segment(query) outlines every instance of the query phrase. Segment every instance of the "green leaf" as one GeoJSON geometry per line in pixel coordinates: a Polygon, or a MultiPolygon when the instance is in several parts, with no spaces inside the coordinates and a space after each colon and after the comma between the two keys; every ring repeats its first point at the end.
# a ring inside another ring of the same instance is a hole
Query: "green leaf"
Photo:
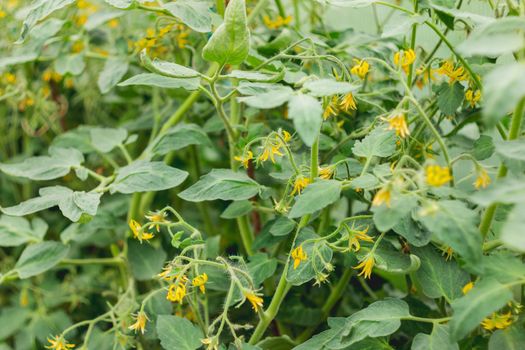
{"type": "Polygon", "coordinates": [[[380,183],[379,179],[375,176],[374,175],[369,173],[365,173],[365,174],[352,179],[351,183],[351,187],[355,189],[359,189],[368,190],[376,188],[380,183]]]}
{"type": "Polygon", "coordinates": [[[248,71],[234,70],[229,73],[224,77],[232,78],[240,80],[245,80],[254,82],[269,83],[274,83],[282,80],[284,76],[285,71],[283,68],[279,73],[275,74],[271,74],[260,72],[252,71],[248,71]]]}
{"type": "Polygon", "coordinates": [[[420,258],[421,264],[420,268],[415,272],[415,276],[422,291],[427,297],[435,299],[443,297],[449,302],[462,296],[462,287],[467,284],[470,280],[468,273],[460,269],[458,265],[454,260],[448,261],[440,254],[436,250],[432,245],[420,248],[415,248],[411,251],[420,258]]]}
{"type": "Polygon", "coordinates": [[[253,210],[253,206],[251,201],[247,200],[243,200],[239,201],[235,201],[230,204],[221,214],[220,217],[226,219],[231,219],[239,217],[245,215],[249,213],[253,210]]]}
{"type": "Polygon", "coordinates": [[[523,177],[513,178],[509,177],[495,182],[485,189],[476,192],[470,197],[471,201],[482,206],[486,207],[493,203],[500,202],[498,203],[516,204],[525,202],[525,183],[523,177]]]}
{"type": "Polygon", "coordinates": [[[167,255],[162,248],[155,248],[151,245],[139,243],[137,240],[128,240],[129,247],[127,256],[132,273],[136,280],[143,281],[152,279],[159,273],[160,273],[164,264],[167,255]]]}
{"type": "Polygon", "coordinates": [[[42,241],[43,238],[47,231],[48,227],[47,223],[43,220],[39,218],[34,218],[30,223],[27,219],[19,217],[13,217],[5,215],[0,216],[0,246],[6,247],[11,246],[18,246],[25,243],[36,243],[42,241]]]}
{"type": "Polygon", "coordinates": [[[70,74],[75,76],[80,74],[85,70],[86,64],[84,60],[84,56],[81,54],[72,54],[68,55],[64,55],[60,56],[55,60],[54,64],[54,68],[57,73],[64,75],[70,74]]]}
{"type": "Polygon", "coordinates": [[[476,28],[468,37],[465,41],[458,45],[457,50],[465,56],[471,56],[478,55],[495,57],[500,55],[512,53],[524,47],[523,37],[520,31],[525,30],[525,19],[518,17],[508,17],[504,18],[500,18],[483,26],[476,28]]]}
{"type": "Polygon", "coordinates": [[[487,159],[493,155],[495,148],[492,137],[485,135],[481,135],[474,143],[472,154],[476,160],[480,160],[479,161],[487,159]]]}
{"type": "Polygon", "coordinates": [[[374,156],[381,157],[387,157],[391,155],[395,152],[396,143],[395,134],[393,131],[389,131],[383,128],[376,128],[363,139],[355,143],[351,151],[358,157],[363,157],[368,159],[374,156]]]}
{"type": "Polygon", "coordinates": [[[396,194],[390,204],[390,206],[384,205],[372,207],[374,224],[378,230],[382,232],[387,231],[397,225],[417,206],[418,202],[414,196],[410,195],[396,194]]]}
{"type": "Polygon", "coordinates": [[[39,190],[39,197],[33,198],[11,207],[5,208],[1,208],[2,212],[8,215],[17,216],[22,216],[30,214],[53,207],[58,205],[63,215],[74,222],[78,221],[83,214],[87,214],[92,216],[96,215],[97,209],[100,202],[101,193],[85,192],[74,192],[68,188],[61,186],[44,187],[39,190]]]}
{"type": "Polygon", "coordinates": [[[492,126],[498,123],[501,118],[513,110],[521,98],[525,96],[525,85],[522,78],[525,74],[525,64],[519,63],[511,63],[498,66],[486,75],[483,80],[484,90],[484,98],[483,119],[487,125],[492,126]]]}
{"type": "Polygon", "coordinates": [[[430,335],[420,333],[415,336],[412,345],[411,350],[459,350],[459,347],[457,343],[450,340],[448,326],[439,324],[434,324],[432,332],[430,335]]]}
{"type": "Polygon", "coordinates": [[[34,53],[23,53],[15,56],[5,57],[0,58],[0,69],[13,65],[21,64],[33,61],[37,59],[38,58],[38,54],[33,52],[34,53]]]}
{"type": "Polygon", "coordinates": [[[179,150],[191,145],[201,145],[210,146],[211,142],[207,134],[202,128],[195,124],[181,124],[171,129],[159,139],[155,141],[152,150],[153,153],[157,155],[164,155],[172,151],[179,150]]]}
{"type": "Polygon", "coordinates": [[[23,162],[10,164],[0,163],[0,170],[9,175],[19,177],[24,177],[33,180],[49,180],[58,178],[67,175],[70,171],[72,167],[79,167],[84,161],[84,157],[78,150],[71,148],[66,148],[50,147],[49,152],[50,156],[27,157],[23,162]]]}
{"type": "Polygon", "coordinates": [[[488,346],[488,350],[518,350],[522,349],[525,343],[525,333],[522,328],[518,325],[514,325],[506,329],[495,331],[491,336],[489,340],[488,346]]]}
{"type": "Polygon", "coordinates": [[[193,30],[197,32],[210,32],[212,21],[209,11],[209,5],[204,1],[177,0],[176,2],[170,2],[161,6],[170,12],[174,16],[193,30]]]}
{"type": "Polygon", "coordinates": [[[293,94],[293,90],[289,87],[276,84],[277,85],[273,85],[275,89],[265,92],[255,92],[253,95],[245,97],[238,97],[238,101],[244,103],[249,106],[254,108],[261,109],[271,109],[279,106],[289,101],[293,94]]]}
{"type": "MultiPolygon", "coordinates": [[[[396,274],[407,274],[416,271],[420,265],[420,261],[418,257],[414,255],[408,255],[401,252],[390,243],[384,240],[381,245],[377,248],[375,253],[376,263],[375,267],[380,270],[396,274]]],[[[366,253],[360,251],[358,254],[359,259],[363,259],[366,253]]]]}
{"type": "Polygon", "coordinates": [[[141,61],[145,67],[147,69],[155,73],[173,78],[179,78],[183,79],[188,78],[196,78],[200,76],[200,73],[190,68],[174,63],[157,59],[156,57],[152,60],[148,57],[146,49],[141,51],[140,56],[141,61]]]}
{"type": "Polygon", "coordinates": [[[487,278],[479,280],[470,291],[463,297],[455,300],[451,305],[453,310],[453,316],[450,325],[451,339],[456,340],[460,340],[470,333],[473,329],[477,327],[483,319],[504,306],[511,300],[513,296],[510,289],[493,278],[487,278]]]}
{"type": "Polygon", "coordinates": [[[311,147],[316,139],[319,135],[321,127],[323,121],[322,116],[323,112],[321,104],[318,100],[310,96],[302,94],[298,94],[291,97],[288,104],[288,115],[292,120],[293,118],[294,126],[304,143],[309,147],[311,147]]]}
{"type": "Polygon", "coordinates": [[[380,337],[389,335],[395,332],[400,327],[402,318],[410,316],[408,305],[403,301],[399,299],[388,298],[383,300],[378,301],[371,304],[367,307],[355,313],[346,319],[346,324],[342,330],[340,338],[332,340],[328,345],[337,345],[337,348],[343,348],[348,347],[368,337],[380,337]]]}
{"type": "Polygon", "coordinates": [[[444,201],[435,202],[436,208],[432,213],[424,216],[419,214],[417,218],[438,240],[447,244],[456,252],[465,258],[468,267],[473,271],[479,271],[479,265],[482,255],[481,244],[481,236],[477,227],[479,216],[476,212],[468,208],[463,202],[457,201],[444,200],[444,201]]]}
{"type": "Polygon", "coordinates": [[[139,160],[119,169],[114,182],[110,187],[110,192],[131,193],[139,192],[160,191],[172,188],[181,184],[188,176],[187,172],[167,165],[162,162],[152,162],[139,160]]]}
{"type": "Polygon", "coordinates": [[[76,0],[36,0],[31,4],[30,9],[23,23],[21,32],[17,43],[23,42],[31,28],[41,20],[45,18],[54,12],[71,4],[76,0]]]}
{"type": "Polygon", "coordinates": [[[500,140],[495,143],[495,149],[498,154],[504,158],[514,160],[525,161],[525,140],[518,140],[504,141],[500,140]]]}
{"type": "Polygon", "coordinates": [[[250,35],[247,23],[245,0],[231,0],[228,4],[224,16],[224,21],[213,34],[203,49],[202,55],[205,60],[217,62],[220,64],[229,64],[234,65],[241,64],[248,55],[250,44],[250,35]]]}
{"type": "Polygon", "coordinates": [[[154,86],[164,88],[173,89],[178,88],[182,88],[190,91],[199,89],[200,83],[200,78],[188,78],[184,79],[178,78],[173,78],[153,73],[143,73],[134,76],[118,84],[118,86],[130,86],[135,85],[154,86]]]}
{"type": "Polygon", "coordinates": [[[509,214],[501,230],[501,234],[500,238],[503,243],[510,248],[521,252],[525,252],[525,236],[523,233],[523,228],[525,224],[525,197],[522,197],[523,202],[516,204],[509,214]]]}
{"type": "Polygon", "coordinates": [[[357,8],[370,6],[372,4],[378,1],[379,0],[317,0],[318,2],[325,3],[335,6],[342,7],[357,8]]]}
{"type": "Polygon", "coordinates": [[[421,224],[413,219],[412,214],[408,214],[396,225],[393,228],[394,231],[403,237],[411,244],[417,247],[421,247],[426,245],[430,242],[431,236],[431,232],[428,230],[421,224]]]}
{"type": "Polygon", "coordinates": [[[156,324],[156,330],[162,346],[166,350],[194,350],[199,348],[202,346],[201,339],[205,338],[200,328],[192,324],[188,319],[176,316],[166,315],[159,315],[156,324]]]}
{"type": "Polygon", "coordinates": [[[260,185],[245,174],[241,172],[237,172],[227,169],[213,169],[211,172],[201,177],[199,181],[179,194],[179,197],[187,201],[196,202],[219,199],[224,200],[246,200],[258,194],[261,190],[260,185]]]}
{"type": "Polygon", "coordinates": [[[285,236],[292,232],[296,225],[295,221],[283,216],[277,219],[272,225],[269,232],[274,236],[285,236]]]}
{"type": "Polygon", "coordinates": [[[488,277],[496,279],[501,283],[511,283],[516,281],[525,279],[525,263],[521,261],[518,257],[511,255],[511,253],[506,251],[500,251],[484,257],[483,256],[484,277],[488,277]]]}
{"type": "Polygon", "coordinates": [[[121,9],[126,9],[130,7],[134,2],[136,0],[103,0],[107,3],[114,7],[121,9]]]}
{"type": "Polygon", "coordinates": [[[94,148],[103,153],[108,153],[112,150],[119,145],[123,144],[126,139],[128,135],[127,130],[122,128],[109,128],[95,127],[90,130],[91,143],[94,148]]]}
{"type": "Polygon", "coordinates": [[[342,82],[330,79],[320,79],[316,80],[308,80],[304,85],[310,95],[317,97],[322,97],[335,95],[346,94],[350,92],[354,91],[358,89],[360,85],[357,85],[346,82],[342,82]]]}
{"type": "Polygon", "coordinates": [[[274,274],[277,267],[277,260],[274,258],[268,258],[267,254],[263,253],[258,253],[250,257],[250,262],[247,264],[248,270],[253,279],[254,283],[257,288],[261,283],[274,274]]]}
{"type": "Polygon", "coordinates": [[[294,218],[301,217],[307,214],[310,214],[322,209],[335,202],[340,198],[341,191],[342,189],[341,182],[334,180],[318,180],[307,186],[301,195],[298,196],[297,199],[288,216],[290,218],[294,218]]]}
{"type": "Polygon", "coordinates": [[[454,115],[463,102],[464,96],[464,89],[462,85],[456,82],[454,84],[450,84],[447,82],[443,82],[439,87],[437,91],[437,104],[441,112],[446,115],[454,115]]]}
{"type": "Polygon", "coordinates": [[[316,277],[318,273],[322,273],[326,269],[326,264],[331,262],[333,254],[333,250],[326,246],[326,242],[322,240],[315,242],[309,241],[311,242],[302,243],[307,240],[319,238],[319,236],[313,232],[313,230],[309,228],[304,228],[299,233],[297,238],[295,247],[302,245],[303,250],[307,257],[308,258],[300,263],[295,270],[293,260],[289,257],[291,260],[288,267],[288,272],[285,279],[290,283],[295,286],[301,285],[311,280],[316,277]]]}
{"type": "Polygon", "coordinates": [[[16,271],[21,279],[25,279],[42,273],[57,265],[61,260],[67,256],[68,252],[68,247],[58,242],[50,241],[46,241],[40,243],[29,245],[22,253],[15,266],[14,271],[16,271]]]}
{"type": "Polygon", "coordinates": [[[110,57],[105,61],[104,67],[102,71],[98,77],[97,84],[102,94],[104,94],[110,91],[121,80],[128,70],[129,64],[127,59],[122,57],[110,57]]]}
{"type": "MultiPolygon", "coordinates": [[[[3,306],[0,315],[0,324],[4,325],[0,329],[0,341],[4,341],[12,335],[23,327],[27,326],[27,322],[29,322],[31,315],[31,311],[27,308],[22,308],[18,306],[3,306]]],[[[4,348],[0,347],[0,349],[5,350],[11,350],[10,346],[4,348]]]]}

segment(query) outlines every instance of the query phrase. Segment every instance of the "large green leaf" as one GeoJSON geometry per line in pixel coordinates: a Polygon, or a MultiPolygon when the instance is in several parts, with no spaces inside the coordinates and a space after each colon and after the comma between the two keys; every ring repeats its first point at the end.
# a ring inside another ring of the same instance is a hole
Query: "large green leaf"
{"type": "Polygon", "coordinates": [[[307,186],[303,193],[297,197],[297,199],[288,216],[290,218],[296,218],[301,217],[307,214],[310,214],[322,209],[338,200],[340,196],[342,188],[341,182],[334,180],[319,180],[307,186]]]}
{"type": "Polygon", "coordinates": [[[450,324],[451,338],[455,340],[459,340],[465,337],[470,332],[479,325],[484,318],[506,305],[508,301],[512,299],[513,295],[508,286],[500,283],[495,279],[491,278],[486,278],[477,282],[474,287],[463,297],[455,300],[452,304],[452,308],[454,312],[450,324]]]}
{"type": "Polygon", "coordinates": [[[95,127],[90,130],[91,143],[94,148],[103,153],[107,153],[109,152],[119,145],[123,144],[126,139],[128,134],[126,129],[120,128],[109,128],[95,127]]]}
{"type": "Polygon", "coordinates": [[[31,28],[41,20],[45,18],[54,12],[71,4],[75,2],[75,0],[36,0],[31,4],[30,9],[23,23],[21,33],[17,43],[23,42],[31,28]]]}
{"type": "Polygon", "coordinates": [[[109,92],[123,77],[126,73],[128,69],[129,64],[127,59],[122,57],[111,57],[106,60],[104,67],[102,71],[98,77],[97,84],[102,94],[109,92]]]}
{"type": "Polygon", "coordinates": [[[189,27],[195,31],[200,32],[210,32],[212,21],[209,11],[209,5],[206,1],[183,0],[178,0],[175,2],[170,2],[163,5],[163,7],[189,27]]]}
{"type": "Polygon", "coordinates": [[[493,203],[497,202],[511,204],[525,203],[525,182],[523,177],[509,177],[502,180],[499,180],[492,184],[488,187],[473,194],[470,199],[475,203],[486,207],[493,203]]]}
{"type": "Polygon", "coordinates": [[[464,89],[462,85],[458,83],[450,84],[448,82],[444,82],[439,87],[437,91],[437,104],[441,112],[447,115],[454,115],[463,102],[464,96],[464,89]]]}
{"type": "Polygon", "coordinates": [[[161,138],[155,141],[152,150],[156,155],[164,155],[172,151],[175,151],[186,147],[190,145],[211,145],[211,141],[204,130],[196,124],[181,124],[169,130],[167,133],[163,134],[161,138]]]}
{"type": "Polygon", "coordinates": [[[335,6],[342,7],[356,8],[365,7],[366,7],[380,0],[317,0],[318,2],[325,3],[335,6]]]}
{"type": "Polygon", "coordinates": [[[486,124],[493,127],[503,117],[514,109],[517,104],[525,95],[525,85],[522,78],[525,74],[525,64],[521,63],[511,63],[498,66],[485,76],[483,81],[484,89],[484,100],[483,117],[486,124]]]}
{"type": "Polygon", "coordinates": [[[173,78],[195,78],[200,76],[199,72],[187,67],[180,65],[176,63],[165,61],[155,58],[152,61],[148,56],[145,48],[140,54],[140,58],[145,68],[155,73],[173,78]]]}
{"type": "Polygon", "coordinates": [[[523,234],[523,230],[525,223],[525,197],[523,202],[516,204],[509,214],[501,230],[500,238],[505,245],[510,248],[518,251],[525,252],[525,235],[523,234]]]}
{"type": "Polygon", "coordinates": [[[498,19],[478,28],[472,32],[464,42],[459,45],[457,49],[464,55],[468,56],[477,55],[482,55],[494,57],[500,55],[512,53],[524,47],[522,31],[525,30],[525,19],[518,17],[507,17],[498,19]]]}
{"type": "Polygon", "coordinates": [[[22,253],[16,264],[14,269],[22,280],[42,273],[57,265],[61,260],[67,256],[68,252],[68,246],[63,245],[62,243],[51,241],[46,241],[40,243],[29,245],[22,253]]]}
{"type": "Polygon", "coordinates": [[[323,110],[320,102],[316,99],[310,96],[301,94],[291,96],[288,105],[288,115],[292,120],[293,118],[294,126],[302,140],[307,146],[311,147],[314,142],[319,135],[323,119],[322,118],[323,110]]]}
{"type": "Polygon", "coordinates": [[[0,170],[9,175],[28,178],[32,180],[49,180],[64,176],[68,174],[72,167],[79,167],[84,161],[84,157],[78,150],[71,148],[65,148],[51,147],[49,150],[49,156],[45,156],[31,157],[26,159],[20,163],[13,163],[9,164],[5,163],[0,163],[0,170]]]}
{"type": "Polygon", "coordinates": [[[224,16],[224,21],[213,34],[203,49],[202,55],[205,60],[217,62],[221,64],[229,64],[236,65],[242,63],[248,55],[250,44],[250,35],[247,23],[245,0],[231,0],[228,4],[224,16]]]}
{"type": "Polygon", "coordinates": [[[277,260],[274,258],[268,258],[267,254],[262,253],[258,253],[250,257],[249,263],[247,264],[248,270],[253,279],[256,288],[265,280],[273,275],[277,267],[277,260]]]}
{"type": "Polygon", "coordinates": [[[412,345],[411,350],[459,350],[459,347],[457,343],[450,340],[448,326],[434,323],[432,333],[429,335],[422,333],[417,334],[414,338],[412,345]]]}
{"type": "Polygon", "coordinates": [[[389,230],[400,223],[417,205],[417,200],[414,196],[410,195],[396,194],[390,204],[390,206],[384,205],[372,207],[374,224],[378,230],[383,232],[389,230]]]}
{"type": "Polygon", "coordinates": [[[33,198],[11,207],[4,208],[0,208],[3,213],[14,216],[22,216],[30,214],[53,207],[58,205],[63,215],[74,222],[78,221],[83,214],[87,214],[92,216],[96,215],[97,209],[100,202],[101,193],[78,191],[73,191],[68,188],[61,186],[44,187],[39,190],[39,197],[33,198]]]}
{"type": "Polygon", "coordinates": [[[430,245],[425,247],[412,249],[413,253],[419,257],[421,262],[420,268],[415,272],[415,276],[422,291],[427,297],[437,299],[435,298],[443,297],[449,302],[457,298],[462,296],[462,287],[470,281],[468,273],[460,269],[458,265],[455,261],[448,261],[430,245]]]}
{"type": "Polygon", "coordinates": [[[261,72],[253,71],[248,71],[234,70],[224,77],[232,78],[240,80],[245,80],[254,82],[271,83],[281,81],[285,74],[285,71],[283,70],[276,74],[270,74],[261,72]]]}
{"type": "Polygon", "coordinates": [[[25,218],[2,215],[0,218],[0,246],[17,246],[29,242],[36,243],[41,241],[46,233],[49,225],[43,220],[39,218],[35,218],[30,222],[25,218]]]}
{"type": "MultiPolygon", "coordinates": [[[[250,96],[243,97],[239,97],[237,101],[244,103],[249,106],[254,108],[263,109],[271,109],[279,106],[289,101],[292,97],[293,91],[290,87],[281,85],[275,84],[273,89],[269,91],[250,91],[250,96]]],[[[247,88],[245,89],[239,89],[242,90],[248,90],[247,88]]]]}
{"type": "Polygon", "coordinates": [[[356,90],[360,86],[346,82],[343,82],[330,79],[319,79],[317,80],[310,80],[305,83],[304,86],[308,91],[309,94],[316,97],[320,97],[336,95],[345,94],[356,90]]]}
{"type": "Polygon", "coordinates": [[[488,350],[519,350],[523,348],[525,344],[525,333],[522,328],[518,325],[514,325],[504,330],[498,330],[493,333],[489,340],[488,346],[488,350]]]}
{"type": "Polygon", "coordinates": [[[126,86],[137,85],[152,86],[171,89],[180,88],[187,90],[195,90],[199,88],[200,82],[200,78],[185,78],[187,79],[167,77],[162,75],[152,73],[143,73],[134,76],[118,84],[118,86],[126,86]]]}
{"type": "Polygon", "coordinates": [[[128,256],[127,256],[133,276],[140,281],[148,280],[154,278],[157,274],[161,272],[163,266],[167,255],[162,248],[155,248],[147,244],[142,244],[135,240],[130,240],[129,242],[128,256]]]}
{"type": "Polygon", "coordinates": [[[381,157],[387,157],[391,155],[395,152],[395,143],[396,141],[394,132],[387,130],[383,128],[376,128],[365,137],[365,138],[361,140],[356,142],[352,149],[354,154],[359,157],[364,157],[368,159],[374,156],[381,157]]]}
{"type": "Polygon", "coordinates": [[[286,279],[291,284],[296,286],[301,285],[311,280],[326,269],[325,263],[329,263],[332,259],[333,253],[332,249],[326,246],[325,241],[321,240],[317,242],[310,242],[302,243],[307,240],[319,238],[319,236],[313,232],[313,230],[309,228],[305,228],[300,231],[296,241],[296,247],[302,245],[303,250],[307,257],[306,260],[300,262],[300,264],[294,269],[293,259],[289,258],[291,260],[289,264],[286,279]]]}
{"type": "Polygon", "coordinates": [[[448,245],[456,252],[465,258],[467,266],[473,271],[479,271],[482,254],[481,245],[481,236],[477,227],[479,217],[477,213],[466,206],[463,202],[446,200],[435,203],[436,207],[432,212],[426,215],[418,215],[417,219],[424,224],[427,229],[432,232],[435,237],[442,242],[448,245]]]}
{"type": "Polygon", "coordinates": [[[495,142],[495,147],[496,153],[505,158],[514,160],[525,161],[525,140],[519,139],[520,140],[505,141],[501,141],[495,142]]]}
{"type": "Polygon", "coordinates": [[[346,324],[341,333],[341,337],[332,340],[328,345],[341,349],[352,345],[368,337],[380,337],[389,335],[395,332],[400,327],[402,318],[410,316],[408,305],[402,300],[398,299],[388,299],[377,301],[371,304],[367,307],[355,313],[346,319],[346,324]]]}
{"type": "Polygon", "coordinates": [[[167,165],[162,162],[152,162],[139,160],[119,169],[114,182],[110,187],[111,193],[117,192],[124,193],[144,192],[153,191],[160,191],[175,187],[181,184],[188,176],[187,172],[167,165]]]}
{"type": "Polygon", "coordinates": [[[431,236],[431,232],[425,228],[422,224],[415,220],[413,218],[411,213],[409,213],[396,225],[393,228],[394,231],[405,238],[409,243],[417,247],[421,247],[426,245],[429,243],[431,236]]]}
{"type": "Polygon", "coordinates": [[[224,200],[243,200],[248,199],[258,194],[260,190],[260,185],[249,177],[245,173],[237,172],[227,169],[213,169],[211,172],[201,177],[199,181],[179,194],[182,199],[189,201],[196,202],[219,199],[224,200]]]}
{"type": "Polygon", "coordinates": [[[166,315],[159,315],[156,324],[156,330],[162,346],[166,350],[194,350],[200,348],[202,345],[201,340],[204,336],[201,330],[190,322],[188,319],[176,316],[166,315]]]}
{"type": "Polygon", "coordinates": [[[56,72],[62,75],[70,74],[75,76],[81,74],[84,70],[86,66],[84,59],[84,54],[70,54],[68,55],[62,55],[57,58],[54,63],[54,68],[56,72]]]}

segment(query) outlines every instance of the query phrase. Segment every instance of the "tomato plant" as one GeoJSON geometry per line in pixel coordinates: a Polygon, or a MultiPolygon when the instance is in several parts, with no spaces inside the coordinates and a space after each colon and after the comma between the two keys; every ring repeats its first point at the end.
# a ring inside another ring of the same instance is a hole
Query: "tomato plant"
{"type": "Polygon", "coordinates": [[[0,4],[0,125],[2,131],[0,173],[0,349],[243,349],[322,349],[516,349],[525,347],[525,331],[522,304],[525,293],[524,235],[525,195],[525,141],[521,127],[525,106],[525,2],[514,0],[386,0],[216,0],[3,0],[0,4]]]}

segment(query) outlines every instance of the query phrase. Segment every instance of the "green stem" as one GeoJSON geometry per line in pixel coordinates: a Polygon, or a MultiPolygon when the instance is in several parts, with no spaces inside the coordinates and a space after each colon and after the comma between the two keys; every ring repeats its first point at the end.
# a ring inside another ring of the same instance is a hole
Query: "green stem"
{"type": "Polygon", "coordinates": [[[278,9],[279,13],[279,15],[283,18],[287,17],[286,16],[285,8],[284,7],[281,1],[282,0],[275,0],[275,3],[278,9]]]}
{"type": "Polygon", "coordinates": [[[218,14],[222,17],[224,17],[225,7],[225,0],[216,0],[216,10],[218,14]]]}
{"type": "MultiPolygon", "coordinates": [[[[508,135],[507,140],[515,140],[519,136],[521,129],[522,120],[525,107],[525,98],[522,98],[517,105],[514,111],[512,118],[510,130],[508,135]]],[[[484,240],[485,239],[491,227],[498,205],[498,203],[492,203],[486,210],[484,214],[480,224],[479,229],[484,240]]],[[[506,176],[508,170],[506,166],[502,163],[499,168],[497,178],[502,178],[506,176]]]]}

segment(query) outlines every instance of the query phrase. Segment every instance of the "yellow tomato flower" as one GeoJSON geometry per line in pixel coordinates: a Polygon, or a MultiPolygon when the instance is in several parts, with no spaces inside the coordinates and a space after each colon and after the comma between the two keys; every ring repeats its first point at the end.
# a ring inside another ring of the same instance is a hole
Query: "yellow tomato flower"
{"type": "Polygon", "coordinates": [[[351,110],[357,110],[357,106],[356,102],[352,93],[347,93],[343,98],[340,103],[340,108],[346,112],[348,112],[351,110]]]}
{"type": "Polygon", "coordinates": [[[435,74],[437,70],[432,68],[426,69],[423,66],[416,71],[416,76],[417,78],[415,83],[418,88],[421,89],[426,85],[427,85],[429,81],[435,81],[436,79],[435,74]]]}
{"type": "Polygon", "coordinates": [[[175,302],[179,302],[181,305],[186,294],[186,288],[185,283],[181,282],[177,283],[179,284],[171,284],[168,289],[168,292],[166,297],[168,301],[175,302]]]}
{"type": "Polygon", "coordinates": [[[274,30],[287,25],[291,23],[293,16],[289,15],[284,18],[283,17],[279,15],[276,19],[273,20],[268,16],[267,15],[263,17],[263,21],[267,28],[274,30]]]}
{"type": "Polygon", "coordinates": [[[324,167],[319,168],[319,177],[322,179],[326,179],[326,180],[330,179],[333,175],[334,171],[334,168],[330,166],[322,168],[324,167]]]}
{"type": "Polygon", "coordinates": [[[132,219],[129,222],[129,226],[133,233],[134,237],[140,241],[142,243],[143,240],[148,240],[154,237],[154,235],[153,234],[144,232],[142,226],[136,221],[132,219]]]}
{"type": "Polygon", "coordinates": [[[408,49],[410,50],[401,50],[395,53],[394,56],[394,64],[397,66],[401,66],[404,71],[408,72],[409,67],[415,62],[416,58],[416,54],[413,49],[408,49]]]}
{"type": "Polygon", "coordinates": [[[169,223],[170,221],[166,219],[168,213],[164,212],[149,212],[145,217],[146,219],[150,221],[149,228],[150,229],[154,227],[156,228],[157,232],[160,232],[160,224],[165,223],[169,223]]]}
{"type": "Polygon", "coordinates": [[[73,17],[73,19],[74,23],[78,26],[82,26],[87,22],[88,16],[86,15],[77,15],[73,17]]]}
{"type": "Polygon", "coordinates": [[[323,113],[323,119],[326,120],[330,117],[332,116],[336,116],[338,113],[338,106],[339,104],[336,96],[334,96],[331,101],[326,108],[323,113]]]}
{"type": "Polygon", "coordinates": [[[462,292],[463,294],[467,294],[474,286],[474,284],[471,280],[471,282],[468,282],[464,287],[463,285],[462,292]]]}
{"type": "Polygon", "coordinates": [[[360,276],[364,275],[364,278],[369,279],[371,275],[375,262],[375,259],[372,253],[365,256],[365,258],[356,266],[352,268],[357,269],[361,269],[361,272],[357,275],[360,276]]]}
{"type": "Polygon", "coordinates": [[[469,102],[470,105],[473,109],[479,100],[480,100],[481,96],[481,92],[482,91],[478,90],[473,91],[472,89],[468,89],[465,93],[465,98],[467,102],[469,102]]]}
{"type": "Polygon", "coordinates": [[[391,197],[391,192],[389,186],[382,187],[375,195],[372,202],[373,207],[374,206],[379,206],[385,203],[387,207],[390,207],[391,197]]]}
{"type": "Polygon", "coordinates": [[[246,298],[251,304],[254,311],[258,312],[261,307],[262,309],[263,305],[263,299],[254,293],[255,292],[247,291],[249,292],[244,292],[244,295],[246,298]]]}
{"type": "Polygon", "coordinates": [[[352,67],[350,72],[355,75],[356,75],[362,79],[364,79],[368,73],[370,65],[369,64],[366,60],[353,59],[354,63],[356,64],[352,67]]]}
{"type": "Polygon", "coordinates": [[[176,37],[177,44],[180,49],[184,49],[189,42],[188,38],[189,34],[189,32],[187,31],[181,31],[176,37]]]}
{"type": "Polygon", "coordinates": [[[464,81],[469,79],[469,76],[467,72],[465,72],[464,68],[460,66],[456,68],[453,62],[448,60],[448,61],[443,62],[439,69],[438,68],[437,72],[442,75],[446,75],[449,79],[449,83],[451,84],[455,82],[456,81],[464,81]]]}
{"type": "Polygon", "coordinates": [[[388,130],[395,130],[396,135],[402,137],[400,138],[404,138],[407,137],[410,133],[406,120],[405,115],[403,114],[398,114],[387,119],[388,124],[389,122],[388,130]]]}
{"type": "Polygon", "coordinates": [[[53,338],[47,338],[47,341],[51,344],[47,346],[45,346],[45,348],[55,350],[65,350],[72,349],[76,346],[74,344],[70,344],[65,340],[63,336],[58,336],[58,335],[53,338]]]}
{"type": "Polygon", "coordinates": [[[292,250],[291,254],[291,258],[294,260],[293,267],[294,270],[298,267],[301,262],[302,261],[306,261],[307,259],[307,255],[304,251],[301,244],[299,246],[292,250]]]}
{"type": "Polygon", "coordinates": [[[132,316],[135,318],[135,323],[128,327],[128,329],[133,330],[136,334],[139,330],[143,335],[145,333],[145,329],[147,322],[149,319],[144,311],[141,310],[135,315],[132,316]]]}
{"type": "Polygon", "coordinates": [[[452,177],[450,173],[450,169],[447,167],[442,167],[438,165],[430,165],[426,167],[426,182],[430,185],[435,187],[439,187],[451,181],[452,177]]]}
{"type": "Polygon", "coordinates": [[[504,329],[510,326],[513,323],[512,314],[510,312],[503,314],[497,313],[493,313],[490,317],[486,318],[482,321],[481,326],[485,329],[491,331],[495,329],[504,329]]]}
{"type": "Polygon", "coordinates": [[[288,143],[292,138],[291,134],[285,130],[282,130],[282,137],[284,141],[284,142],[288,143]]]}
{"type": "Polygon", "coordinates": [[[6,72],[3,77],[3,81],[7,84],[8,84],[12,85],[16,83],[17,79],[15,74],[8,72],[6,72]]]}
{"type": "Polygon", "coordinates": [[[474,185],[477,189],[481,188],[485,188],[491,183],[491,179],[486,170],[480,167],[477,170],[477,176],[474,185]]]}
{"type": "Polygon", "coordinates": [[[108,21],[108,25],[109,27],[115,29],[113,28],[117,28],[120,22],[119,21],[117,18],[115,18],[108,21]]]}
{"type": "Polygon", "coordinates": [[[300,194],[304,189],[306,187],[311,183],[311,181],[309,177],[305,177],[301,175],[300,175],[298,176],[297,176],[294,182],[293,191],[292,189],[291,195],[298,194],[300,194]]]}
{"type": "Polygon", "coordinates": [[[275,144],[271,142],[267,142],[262,153],[259,157],[258,159],[263,162],[268,160],[269,157],[274,164],[275,162],[275,155],[279,156],[283,156],[284,155],[280,151],[281,144],[275,144]]]}
{"type": "Polygon", "coordinates": [[[351,251],[358,252],[360,249],[360,241],[370,242],[371,243],[374,241],[373,238],[366,234],[368,233],[369,227],[365,227],[367,228],[361,231],[355,231],[350,233],[349,242],[349,248],[351,251]]]}
{"type": "Polygon", "coordinates": [[[248,150],[245,155],[239,156],[235,156],[234,159],[239,162],[243,165],[243,167],[247,169],[249,167],[249,163],[252,158],[253,160],[253,153],[249,150],[248,150]]]}
{"type": "Polygon", "coordinates": [[[7,15],[7,13],[0,8],[0,19],[5,18],[7,15]]]}
{"type": "Polygon", "coordinates": [[[194,287],[198,287],[203,295],[205,292],[205,284],[207,283],[208,279],[208,277],[206,273],[203,273],[197,276],[192,280],[192,284],[194,287]]]}

